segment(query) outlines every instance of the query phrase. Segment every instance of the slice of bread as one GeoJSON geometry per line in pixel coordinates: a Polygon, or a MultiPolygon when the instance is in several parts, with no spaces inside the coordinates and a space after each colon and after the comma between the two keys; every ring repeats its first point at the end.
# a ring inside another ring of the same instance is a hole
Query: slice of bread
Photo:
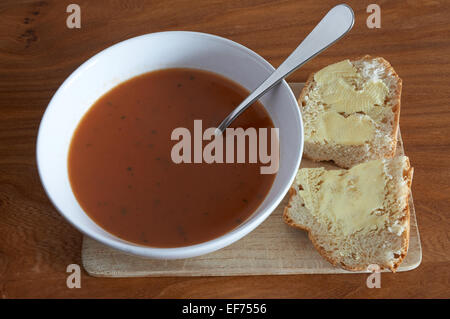
{"type": "Polygon", "coordinates": [[[409,222],[410,218],[408,200],[412,179],[413,170],[406,155],[389,159],[379,159],[357,165],[350,169],[326,170],[322,168],[304,168],[299,170],[290,192],[289,202],[284,211],[283,218],[287,224],[307,231],[310,239],[321,255],[334,265],[338,265],[345,269],[353,271],[367,270],[369,265],[376,264],[382,269],[389,269],[394,272],[407,254],[409,238],[409,222]]]}
{"type": "Polygon", "coordinates": [[[307,158],[317,161],[332,161],[340,167],[348,168],[356,164],[379,158],[390,158],[394,156],[397,143],[397,131],[399,122],[402,81],[388,62],[380,57],[373,58],[367,55],[362,58],[350,61],[346,60],[330,65],[315,73],[311,74],[304,87],[299,98],[299,105],[301,109],[304,125],[305,138],[304,145],[304,154],[307,158]]]}

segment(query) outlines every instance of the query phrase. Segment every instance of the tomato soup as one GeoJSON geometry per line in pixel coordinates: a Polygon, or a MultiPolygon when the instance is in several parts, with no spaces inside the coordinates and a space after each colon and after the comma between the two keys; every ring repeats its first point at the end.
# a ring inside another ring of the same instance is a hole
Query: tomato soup
{"type": "MultiPolygon", "coordinates": [[[[97,224],[110,233],[124,240],[145,246],[158,247],[178,247],[196,244],[219,237],[245,221],[260,205],[271,188],[276,174],[260,174],[261,163],[185,163],[175,164],[171,158],[171,150],[176,141],[171,141],[171,132],[178,127],[185,127],[193,132],[194,120],[202,119],[204,128],[216,126],[250,93],[239,85],[217,74],[193,69],[166,69],[143,74],[120,84],[105,94],[89,109],[80,122],[73,136],[68,156],[69,177],[72,189],[81,207],[97,224]]],[[[233,123],[231,127],[273,128],[273,123],[262,105],[257,101],[233,123]]]]}

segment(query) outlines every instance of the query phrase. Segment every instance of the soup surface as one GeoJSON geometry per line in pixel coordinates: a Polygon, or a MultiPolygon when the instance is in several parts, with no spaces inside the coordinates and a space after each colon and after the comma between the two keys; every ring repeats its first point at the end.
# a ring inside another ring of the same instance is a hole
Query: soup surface
{"type": "MultiPolygon", "coordinates": [[[[233,229],[251,215],[261,203],[271,188],[275,175],[260,174],[261,163],[251,163],[175,164],[171,158],[171,149],[178,141],[171,141],[172,130],[182,126],[193,132],[194,120],[202,119],[203,129],[217,126],[249,93],[237,84],[217,74],[193,69],[166,69],[140,75],[120,84],[101,97],[83,117],[75,132],[70,146],[68,162],[70,183],[78,202],[86,213],[105,230],[127,241],[151,247],[177,247],[195,244],[216,238],[233,229]]],[[[233,123],[232,127],[272,128],[274,124],[261,104],[257,102],[249,108],[233,123]]]]}

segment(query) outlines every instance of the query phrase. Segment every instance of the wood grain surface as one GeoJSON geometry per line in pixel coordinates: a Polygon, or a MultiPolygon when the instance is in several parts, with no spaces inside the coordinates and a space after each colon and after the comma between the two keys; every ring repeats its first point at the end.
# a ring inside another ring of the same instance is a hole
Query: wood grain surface
{"type": "Polygon", "coordinates": [[[345,1],[354,8],[356,15],[355,27],[348,36],[290,76],[291,82],[304,82],[310,72],[341,59],[369,54],[382,56],[389,60],[403,80],[401,127],[405,150],[415,168],[413,192],[423,251],[423,263],[415,270],[398,274],[382,273],[381,289],[368,289],[365,285],[367,274],[333,275],[297,275],[275,276],[134,278],[115,279],[95,278],[82,273],[81,289],[68,289],[66,285],[66,266],[72,263],[81,264],[81,250],[82,236],[58,214],[48,199],[40,183],[35,163],[35,142],[40,119],[51,97],[65,78],[90,56],[115,43],[133,36],[164,30],[190,30],[211,33],[229,38],[253,49],[276,66],[294,49],[326,11],[340,1],[197,0],[161,1],[114,0],[108,1],[36,1],[2,0],[0,6],[0,293],[3,298],[105,297],[168,298],[212,298],[216,297],[245,298],[269,297],[274,298],[415,298],[450,297],[449,215],[450,203],[450,108],[450,26],[448,22],[450,2],[434,0],[410,1],[345,1]],[[82,18],[81,29],[67,29],[66,24],[66,6],[74,2],[80,5],[82,18]],[[367,29],[367,5],[374,2],[381,6],[381,29],[367,29]]]}

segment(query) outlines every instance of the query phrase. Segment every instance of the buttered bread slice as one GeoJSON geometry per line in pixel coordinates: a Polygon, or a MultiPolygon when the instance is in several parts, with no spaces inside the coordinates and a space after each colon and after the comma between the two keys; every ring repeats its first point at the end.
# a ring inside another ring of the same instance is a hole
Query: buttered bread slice
{"type": "Polygon", "coordinates": [[[348,170],[327,170],[323,168],[304,168],[299,170],[294,183],[291,189],[289,202],[282,216],[287,224],[308,231],[309,237],[319,252],[331,263],[342,267],[348,270],[367,270],[369,265],[376,264],[382,269],[388,269],[395,271],[406,255],[408,247],[409,235],[409,222],[410,218],[408,200],[412,178],[413,169],[410,165],[408,157],[402,156],[389,159],[379,159],[356,165],[348,170]]]}
{"type": "Polygon", "coordinates": [[[330,65],[310,76],[299,98],[299,104],[301,108],[305,131],[304,152],[305,156],[316,161],[332,160],[340,167],[348,168],[356,164],[379,158],[389,158],[394,156],[397,142],[397,133],[400,111],[400,102],[402,82],[388,62],[381,57],[373,58],[366,55],[364,58],[352,61],[346,60],[330,65]]]}

